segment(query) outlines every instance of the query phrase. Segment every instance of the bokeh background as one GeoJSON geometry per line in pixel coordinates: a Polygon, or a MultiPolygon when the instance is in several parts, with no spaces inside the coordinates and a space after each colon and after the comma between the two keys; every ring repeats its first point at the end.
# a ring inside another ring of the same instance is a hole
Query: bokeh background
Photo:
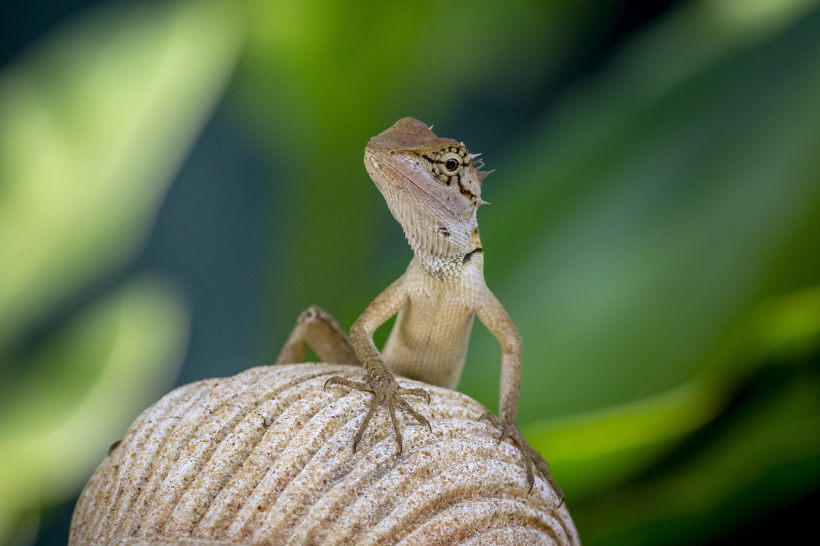
{"type": "MultiPolygon", "coordinates": [[[[586,545],[785,543],[820,544],[815,524],[820,506],[820,2],[813,0],[515,0],[504,2],[375,2],[236,0],[156,1],[38,0],[0,5],[0,544],[65,544],[75,498],[94,469],[139,413],[175,385],[271,363],[301,310],[314,303],[327,308],[347,328],[378,293],[402,273],[412,253],[361,163],[365,142],[406,115],[434,124],[437,134],[463,141],[497,171],[485,181],[481,214],[487,280],[522,332],[525,350],[519,424],[549,460],[586,545]]],[[[500,359],[496,340],[477,324],[459,390],[496,409],[500,359]]]]}

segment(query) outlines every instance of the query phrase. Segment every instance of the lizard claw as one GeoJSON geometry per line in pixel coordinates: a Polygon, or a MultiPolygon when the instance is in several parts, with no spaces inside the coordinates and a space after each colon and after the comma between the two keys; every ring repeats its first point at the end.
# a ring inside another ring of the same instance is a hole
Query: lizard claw
{"type": "Polygon", "coordinates": [[[501,434],[497,442],[497,446],[502,442],[506,435],[506,429],[500,425],[498,418],[490,411],[485,411],[478,419],[479,422],[486,419],[493,427],[501,429],[501,434]]]}
{"type": "Polygon", "coordinates": [[[509,437],[517,447],[522,456],[526,470],[527,476],[527,482],[529,486],[528,495],[534,487],[534,478],[533,467],[534,465],[548,483],[559,499],[558,508],[564,503],[564,495],[562,490],[554,480],[550,474],[548,464],[543,458],[539,452],[530,446],[516,425],[499,419],[490,412],[485,412],[478,420],[487,419],[492,425],[500,430],[501,434],[498,443],[499,445],[505,437],[509,437]]]}
{"type": "Polygon", "coordinates": [[[428,391],[424,389],[420,388],[405,388],[401,387],[397,390],[399,395],[412,395],[421,397],[426,399],[427,404],[430,405],[430,395],[428,391]]]}
{"type": "Polygon", "coordinates": [[[498,427],[499,425],[498,419],[493,413],[489,411],[485,411],[478,419],[479,422],[486,419],[492,426],[498,427]]]}
{"type": "Polygon", "coordinates": [[[397,398],[397,401],[401,407],[417,420],[422,426],[427,426],[430,432],[432,432],[432,428],[428,420],[423,416],[414,410],[406,401],[401,398],[397,398]]]}

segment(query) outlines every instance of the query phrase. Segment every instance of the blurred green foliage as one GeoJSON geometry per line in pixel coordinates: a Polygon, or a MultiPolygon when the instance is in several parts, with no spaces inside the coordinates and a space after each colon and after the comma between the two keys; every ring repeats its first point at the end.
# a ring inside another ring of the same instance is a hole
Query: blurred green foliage
{"type": "Polygon", "coordinates": [[[142,410],[173,383],[187,342],[188,308],[179,289],[161,278],[133,278],[37,336],[34,331],[65,308],[72,296],[132,258],[145,239],[164,193],[228,80],[241,45],[241,19],[223,4],[199,2],[103,11],[65,28],[0,74],[0,375],[0,541],[7,537],[23,511],[74,495],[111,444],[142,410]],[[33,336],[39,340],[32,349],[26,341],[33,336]]]}
{"type": "Polygon", "coordinates": [[[446,6],[432,0],[416,1],[410,10],[406,4],[375,1],[359,2],[353,10],[347,3],[330,0],[279,2],[248,0],[248,44],[229,100],[249,119],[283,172],[287,183],[276,184],[277,198],[286,201],[276,238],[283,247],[282,254],[271,257],[276,276],[287,289],[278,289],[280,307],[270,310],[277,334],[273,346],[284,340],[296,315],[313,302],[331,306],[342,324],[350,324],[381,288],[396,279],[399,264],[410,261],[407,246],[393,244],[398,228],[362,168],[363,145],[401,117],[412,116],[429,122],[443,135],[465,106],[461,103],[472,91],[504,101],[517,101],[516,95],[551,79],[588,35],[606,24],[606,16],[618,3],[613,0],[569,0],[493,2],[464,2],[446,6]],[[333,276],[343,283],[329,283],[324,264],[333,264],[333,276]],[[374,257],[373,244],[387,252],[374,257]]]}
{"type": "MultiPolygon", "coordinates": [[[[282,173],[271,182],[278,216],[270,234],[268,309],[269,353],[273,356],[302,309],[320,303],[346,326],[405,268],[411,252],[360,162],[366,140],[408,114],[435,125],[437,133],[464,141],[498,171],[485,182],[481,221],[488,281],[522,332],[526,354],[519,420],[528,437],[551,463],[586,545],[705,543],[761,514],[820,488],[820,117],[820,10],[812,0],[694,0],[678,2],[670,12],[634,34],[587,77],[562,88],[556,99],[544,99],[590,45],[602,41],[620,2],[580,0],[405,4],[246,0],[241,3],[202,2],[137,5],[92,15],[52,38],[0,75],[0,371],[7,379],[0,388],[0,538],[24,511],[75,491],[130,419],[168,386],[185,343],[188,311],[178,290],[159,278],[134,279],[73,316],[29,350],[22,347],[30,331],[84,287],[125,263],[139,250],[172,177],[239,61],[227,95],[227,109],[282,173]],[[493,110],[514,112],[522,100],[538,112],[536,118],[499,123],[493,110]]],[[[495,339],[477,327],[460,388],[492,409],[497,403],[499,352],[495,339]]]]}

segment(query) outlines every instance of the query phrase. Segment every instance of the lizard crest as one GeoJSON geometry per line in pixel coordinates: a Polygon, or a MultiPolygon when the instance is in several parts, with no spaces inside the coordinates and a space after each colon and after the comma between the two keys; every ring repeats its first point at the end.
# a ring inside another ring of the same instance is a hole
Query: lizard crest
{"type": "Polygon", "coordinates": [[[385,199],[393,215],[400,223],[410,244],[416,253],[433,269],[438,269],[445,262],[457,262],[481,248],[476,217],[476,209],[485,202],[481,200],[481,181],[490,173],[480,171],[483,163],[470,154],[463,144],[451,139],[437,137],[429,127],[420,121],[408,117],[400,120],[389,129],[371,139],[365,149],[365,167],[385,199]]]}

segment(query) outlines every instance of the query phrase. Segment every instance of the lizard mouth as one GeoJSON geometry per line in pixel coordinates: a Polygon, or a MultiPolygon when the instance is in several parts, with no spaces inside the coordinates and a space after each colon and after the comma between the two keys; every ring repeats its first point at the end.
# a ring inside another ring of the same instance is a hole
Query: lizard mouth
{"type": "Polygon", "coordinates": [[[455,193],[449,189],[429,179],[429,175],[416,163],[393,154],[366,148],[365,159],[365,164],[369,174],[382,193],[398,190],[406,195],[410,194],[427,207],[458,220],[465,220],[471,216],[473,207],[462,196],[455,193]]]}

